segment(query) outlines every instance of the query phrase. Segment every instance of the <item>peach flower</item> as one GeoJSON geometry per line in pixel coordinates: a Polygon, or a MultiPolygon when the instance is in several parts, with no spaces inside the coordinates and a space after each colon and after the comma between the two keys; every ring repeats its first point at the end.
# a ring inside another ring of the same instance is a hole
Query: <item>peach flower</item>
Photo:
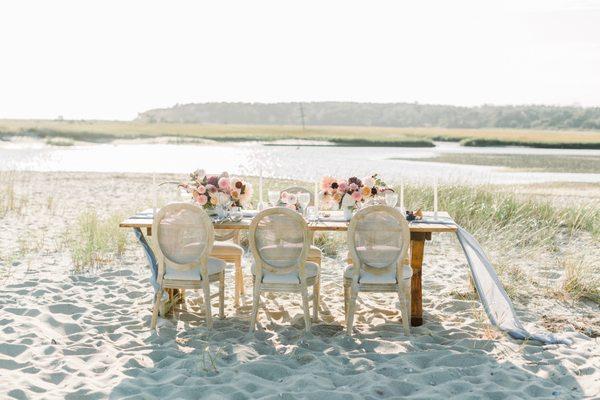
{"type": "Polygon", "coordinates": [[[334,178],[329,176],[324,176],[322,182],[322,189],[328,189],[330,188],[332,183],[336,181],[335,180],[334,178]]]}
{"type": "Polygon", "coordinates": [[[197,189],[196,189],[199,194],[202,194],[206,193],[206,187],[202,185],[199,185],[197,189]]]}
{"type": "Polygon", "coordinates": [[[371,188],[364,186],[361,190],[362,196],[366,197],[370,197],[371,193],[371,188]]]}

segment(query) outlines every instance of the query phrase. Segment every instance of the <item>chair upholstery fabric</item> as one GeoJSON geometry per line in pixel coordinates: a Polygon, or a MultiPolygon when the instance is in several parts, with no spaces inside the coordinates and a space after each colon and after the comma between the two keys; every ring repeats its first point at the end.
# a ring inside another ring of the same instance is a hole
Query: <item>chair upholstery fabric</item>
{"type": "MultiPolygon", "coordinates": [[[[267,271],[263,269],[263,278],[262,283],[269,284],[275,283],[292,284],[299,284],[300,280],[298,272],[293,272],[285,274],[274,274],[267,271]]],[[[307,278],[313,278],[317,276],[318,272],[318,264],[310,262],[305,262],[305,270],[307,278]]],[[[255,275],[255,265],[253,262],[251,270],[252,274],[255,275]]]]}

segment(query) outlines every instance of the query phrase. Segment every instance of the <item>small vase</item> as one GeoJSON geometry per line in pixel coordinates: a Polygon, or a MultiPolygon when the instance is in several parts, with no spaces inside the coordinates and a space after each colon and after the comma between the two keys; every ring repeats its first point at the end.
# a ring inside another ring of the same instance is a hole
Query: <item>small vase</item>
{"type": "Polygon", "coordinates": [[[218,204],[215,208],[217,215],[220,219],[227,217],[227,211],[223,206],[219,205],[218,204]]]}
{"type": "Polygon", "coordinates": [[[353,213],[353,211],[352,207],[345,207],[343,210],[343,214],[344,218],[346,221],[350,221],[352,217],[353,213]]]}

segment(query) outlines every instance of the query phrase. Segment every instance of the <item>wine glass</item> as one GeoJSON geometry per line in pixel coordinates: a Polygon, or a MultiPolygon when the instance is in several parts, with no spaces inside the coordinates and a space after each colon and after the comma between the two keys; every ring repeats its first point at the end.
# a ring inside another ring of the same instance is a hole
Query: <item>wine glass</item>
{"type": "Polygon", "coordinates": [[[310,193],[306,192],[301,192],[297,194],[297,199],[303,213],[306,209],[306,208],[310,202],[310,193]]]}
{"type": "Polygon", "coordinates": [[[242,212],[240,207],[235,206],[230,208],[230,219],[235,222],[238,222],[242,220],[243,216],[242,212]]]}
{"type": "Polygon", "coordinates": [[[316,206],[308,206],[306,210],[307,214],[307,218],[308,220],[313,222],[318,220],[318,210],[316,206]]]}
{"type": "Polygon", "coordinates": [[[269,190],[268,192],[268,196],[269,202],[273,208],[274,207],[277,206],[278,203],[280,199],[280,192],[276,190],[269,190]]]}
{"type": "Polygon", "coordinates": [[[390,207],[395,207],[397,203],[398,199],[398,194],[393,191],[389,190],[388,190],[386,191],[385,192],[385,200],[386,204],[390,207]]]}

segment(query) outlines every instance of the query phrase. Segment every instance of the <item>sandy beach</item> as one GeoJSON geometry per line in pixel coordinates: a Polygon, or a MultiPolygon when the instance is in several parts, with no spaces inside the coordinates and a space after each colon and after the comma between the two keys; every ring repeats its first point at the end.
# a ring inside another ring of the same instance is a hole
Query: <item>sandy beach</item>
{"type": "MultiPolygon", "coordinates": [[[[533,288],[512,299],[522,321],[556,332],[566,332],[575,342],[570,346],[517,341],[491,328],[477,297],[468,286],[466,261],[453,234],[439,235],[427,243],[423,276],[425,325],[412,328],[410,338],[403,335],[396,295],[360,295],[355,336],[345,336],[342,285],[343,249],[334,257],[323,260],[320,317],[309,334],[304,334],[299,295],[275,294],[267,296],[268,315],[260,311],[258,332],[248,335],[251,301],[247,293],[240,308],[233,308],[233,267],[227,268],[226,320],[214,319],[214,329],[206,330],[198,295],[188,291],[188,301],[165,319],[160,318],[157,332],[150,329],[152,290],[146,258],[129,230],[124,253],[98,267],[77,272],[64,236],[83,211],[93,209],[103,218],[116,214],[125,216],[151,205],[150,174],[53,173],[15,173],[16,200],[20,206],[0,219],[0,398],[31,399],[177,398],[354,399],[406,398],[415,399],[534,399],[563,399],[600,398],[600,312],[597,303],[575,302],[533,288]]],[[[537,255],[522,255],[516,262],[529,267],[531,274],[541,274],[551,287],[563,278],[560,270],[536,270],[537,255]]],[[[244,264],[245,287],[250,290],[250,254],[246,253],[244,264]]]]}

